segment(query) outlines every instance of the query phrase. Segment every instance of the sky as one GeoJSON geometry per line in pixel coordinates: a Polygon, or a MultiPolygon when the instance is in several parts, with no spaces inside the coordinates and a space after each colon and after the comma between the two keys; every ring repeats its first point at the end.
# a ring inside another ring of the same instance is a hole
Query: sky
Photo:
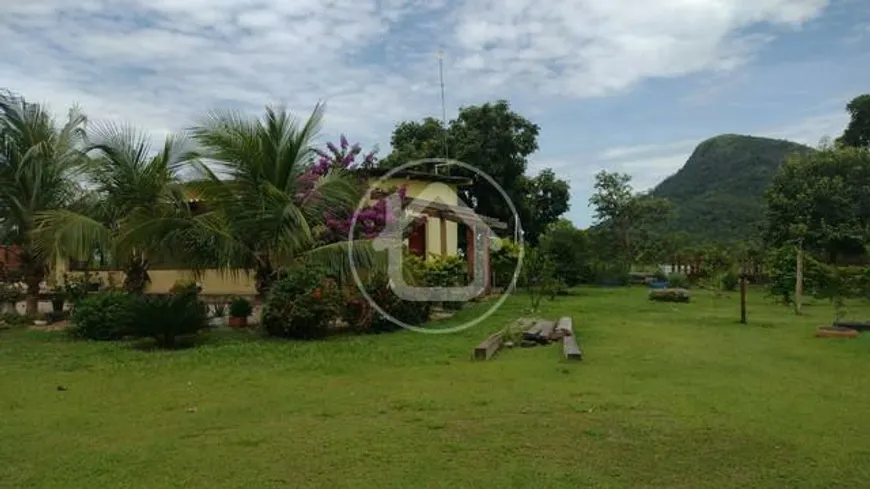
{"type": "Polygon", "coordinates": [[[336,140],[340,134],[387,155],[392,128],[400,121],[442,116],[436,52],[443,50],[447,116],[452,119],[460,107],[502,99],[541,128],[538,151],[530,157],[530,174],[548,167],[571,183],[571,208],[566,217],[583,227],[593,220],[588,204],[593,175],[601,169],[630,173],[636,190],[647,190],[680,168],[700,141],[725,132],[769,136],[815,145],[825,136],[838,137],[848,120],[844,105],[857,94],[870,92],[870,8],[861,0],[266,0],[0,0],[0,85],[49,106],[60,115],[76,103],[93,119],[133,123],[159,141],[166,133],[187,128],[212,108],[232,108],[259,114],[266,104],[282,104],[304,118],[320,100],[328,105],[320,142],[336,140]]]}

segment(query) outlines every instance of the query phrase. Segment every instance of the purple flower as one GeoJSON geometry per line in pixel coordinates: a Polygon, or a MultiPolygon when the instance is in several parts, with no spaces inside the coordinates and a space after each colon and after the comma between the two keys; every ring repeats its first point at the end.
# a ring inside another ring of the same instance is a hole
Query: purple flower
{"type": "Polygon", "coordinates": [[[327,145],[328,149],[333,153],[335,154],[339,153],[339,151],[335,145],[331,142],[328,142],[327,145]]]}
{"type": "Polygon", "coordinates": [[[348,146],[348,142],[345,136],[342,134],[340,137],[340,143],[342,150],[346,150],[348,146]]]}

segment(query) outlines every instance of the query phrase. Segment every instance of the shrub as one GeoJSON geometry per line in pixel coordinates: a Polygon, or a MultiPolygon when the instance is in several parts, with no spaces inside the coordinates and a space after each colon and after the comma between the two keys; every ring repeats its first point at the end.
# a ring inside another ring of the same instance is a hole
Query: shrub
{"type": "Polygon", "coordinates": [[[253,308],[250,302],[246,299],[241,297],[237,297],[232,300],[229,307],[229,315],[232,317],[239,317],[246,318],[252,314],[253,308]]]}
{"type": "Polygon", "coordinates": [[[5,312],[0,315],[0,323],[2,323],[11,326],[23,326],[32,324],[33,318],[29,316],[20,314],[16,312],[5,312]]]}
{"type": "Polygon", "coordinates": [[[490,259],[491,267],[493,274],[493,286],[506,287],[512,282],[518,263],[520,252],[520,246],[515,242],[509,239],[500,239],[498,248],[492,251],[490,259]]]}
{"type": "Polygon", "coordinates": [[[193,290],[187,289],[180,292],[166,295],[146,295],[138,298],[136,310],[136,314],[131,333],[138,338],[153,338],[158,346],[164,348],[171,348],[176,346],[179,337],[193,335],[206,328],[208,323],[208,307],[193,290]]]}
{"type": "Polygon", "coordinates": [[[537,311],[541,300],[544,295],[550,295],[555,296],[554,290],[556,281],[555,272],[555,266],[546,254],[539,248],[533,248],[528,251],[523,266],[521,277],[522,284],[530,298],[532,311],[537,311]]]}
{"type": "Polygon", "coordinates": [[[202,289],[200,285],[196,281],[188,280],[177,280],[170,289],[170,293],[176,294],[183,293],[192,293],[196,294],[200,293],[202,289]]]}
{"type": "Polygon", "coordinates": [[[326,281],[324,273],[318,267],[304,266],[289,271],[273,283],[270,293],[263,308],[262,319],[262,327],[267,334],[278,337],[305,339],[323,338],[327,334],[331,323],[337,316],[330,294],[334,293],[334,287],[326,281]]]}
{"type": "Polygon", "coordinates": [[[137,303],[136,298],[124,292],[114,291],[96,293],[79,301],[72,313],[72,324],[68,331],[76,338],[104,341],[117,340],[129,334],[136,318],[137,303]]]}
{"type": "Polygon", "coordinates": [[[654,301],[663,302],[685,303],[690,302],[690,295],[687,290],[678,288],[670,288],[668,289],[654,289],[649,292],[649,299],[654,301]]]}
{"type": "MultiPolygon", "coordinates": [[[[390,287],[388,277],[383,274],[375,274],[366,285],[366,291],[375,303],[392,317],[409,325],[419,325],[429,321],[431,309],[431,302],[403,300],[394,293],[390,287]]],[[[394,331],[402,328],[382,315],[378,311],[374,311],[369,330],[376,333],[394,331]]]]}
{"type": "Polygon", "coordinates": [[[6,309],[11,311],[8,312],[15,312],[14,307],[16,303],[25,297],[24,289],[18,283],[0,283],[0,304],[6,309]]]}
{"type": "Polygon", "coordinates": [[[70,303],[71,307],[75,308],[76,305],[87,297],[90,289],[88,277],[81,275],[73,275],[63,274],[63,289],[67,299],[70,303]]]}
{"type": "Polygon", "coordinates": [[[721,274],[719,278],[720,286],[722,290],[727,291],[734,291],[738,288],[740,279],[738,274],[734,270],[730,270],[721,274]]]}
{"type": "Polygon", "coordinates": [[[690,284],[688,278],[684,275],[680,273],[671,273],[668,277],[668,287],[673,288],[688,288],[690,284]]]}
{"type": "Polygon", "coordinates": [[[631,276],[629,271],[629,267],[621,264],[601,263],[597,263],[594,268],[595,284],[601,286],[626,286],[630,284],[631,280],[631,276]]]}
{"type": "MultiPolygon", "coordinates": [[[[430,255],[429,259],[424,261],[415,257],[420,263],[415,265],[422,270],[418,274],[422,279],[422,285],[429,287],[462,287],[467,285],[468,267],[467,262],[462,258],[458,256],[443,256],[430,255]]],[[[450,310],[459,310],[465,305],[464,301],[446,301],[440,304],[444,308],[450,310]]]]}
{"type": "Polygon", "coordinates": [[[544,285],[544,293],[548,296],[550,300],[555,300],[556,296],[566,295],[568,289],[564,281],[557,278],[548,281],[544,285]]]}
{"type": "Polygon", "coordinates": [[[663,270],[659,268],[653,273],[653,277],[656,282],[665,282],[668,280],[668,276],[663,270]]]}

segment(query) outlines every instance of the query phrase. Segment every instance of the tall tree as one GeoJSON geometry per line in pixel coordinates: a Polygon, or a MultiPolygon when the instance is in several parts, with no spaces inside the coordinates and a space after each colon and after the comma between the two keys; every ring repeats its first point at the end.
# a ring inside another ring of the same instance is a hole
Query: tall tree
{"type": "Polygon", "coordinates": [[[39,214],[34,240],[41,247],[64,259],[71,257],[89,262],[95,251],[110,256],[125,272],[124,288],[131,292],[142,293],[150,280],[148,272],[149,260],[160,254],[167,254],[161,245],[162,236],[173,229],[165,226],[174,223],[173,219],[184,219],[190,211],[179,173],[194,157],[187,139],[181,135],[171,135],[166,138],[161,149],[155,153],[152,149],[150,137],[130,126],[103,124],[89,130],[87,151],[92,156],[85,167],[85,175],[88,179],[89,193],[76,208],[48,210],[39,214]]]}
{"type": "Polygon", "coordinates": [[[0,229],[4,242],[17,250],[27,288],[27,314],[37,313],[39,290],[50,266],[50,253],[34,244],[31,233],[35,229],[37,216],[43,211],[67,208],[77,201],[81,192],[78,179],[84,159],[83,146],[85,116],[75,109],[70,110],[67,120],[61,123],[55,120],[45,108],[8,92],[1,92],[0,97],[0,229]]]}
{"type": "Polygon", "coordinates": [[[554,172],[550,169],[544,169],[536,176],[532,178],[523,177],[525,186],[523,193],[524,201],[517,205],[522,220],[525,240],[534,245],[538,243],[539,236],[553,223],[558,222],[559,217],[569,210],[570,188],[568,182],[556,178],[554,172]]]}
{"type": "Polygon", "coordinates": [[[767,244],[773,248],[800,243],[809,252],[824,257],[826,261],[835,262],[842,256],[861,253],[862,243],[867,240],[870,227],[870,188],[866,184],[870,179],[870,150],[859,148],[840,148],[828,147],[811,154],[792,157],[780,168],[767,192],[767,227],[765,235],[767,244]]]}
{"type": "Polygon", "coordinates": [[[863,94],[853,99],[847,104],[846,109],[850,114],[851,118],[849,123],[842,136],[836,141],[842,145],[852,147],[870,147],[870,94],[863,94]]]}
{"type": "Polygon", "coordinates": [[[590,257],[589,240],[585,231],[576,228],[570,220],[560,219],[550,225],[540,238],[539,248],[547,255],[552,262],[558,265],[554,272],[556,277],[569,286],[574,286],[591,279],[592,275],[590,257]]]}
{"type": "Polygon", "coordinates": [[[596,226],[613,237],[612,248],[624,264],[631,265],[639,258],[643,240],[648,239],[650,226],[666,218],[670,209],[670,204],[666,200],[634,192],[630,184],[631,178],[629,174],[613,173],[602,170],[595,177],[595,192],[590,199],[590,204],[594,207],[596,226]]]}
{"type": "MultiPolygon", "coordinates": [[[[399,123],[394,130],[391,139],[392,152],[380,162],[381,166],[392,168],[420,159],[444,157],[445,143],[446,137],[449,151],[449,140],[450,136],[441,121],[428,116],[420,122],[412,121],[407,121],[399,123]]],[[[430,172],[433,168],[427,168],[430,172]]]]}
{"type": "Polygon", "coordinates": [[[267,107],[264,118],[255,118],[236,112],[214,112],[193,129],[194,138],[200,143],[215,169],[200,163],[196,164],[202,179],[195,187],[210,209],[194,217],[192,226],[175,234],[183,239],[188,233],[201,233],[213,238],[218,254],[220,267],[227,270],[243,269],[254,272],[258,294],[266,295],[280,268],[306,259],[341,277],[349,274],[348,247],[355,253],[357,266],[368,267],[375,263],[375,256],[369,240],[322,244],[314,228],[325,226],[330,211],[353,210],[363,195],[365,186],[338,163],[322,174],[312,171],[316,154],[312,142],[319,129],[323,108],[319,105],[307,120],[301,123],[285,110],[267,107]]]}
{"type": "MultiPolygon", "coordinates": [[[[800,314],[805,260],[813,261],[814,257],[823,257],[825,261],[835,263],[842,257],[866,254],[866,242],[870,237],[870,188],[866,184],[870,179],[870,150],[864,148],[842,147],[823,147],[818,152],[789,159],[778,171],[767,193],[767,228],[765,238],[771,248],[793,248],[796,261],[794,284],[794,303],[796,313],[800,314]]],[[[774,281],[782,289],[782,280],[774,276],[774,281]]],[[[773,271],[779,274],[790,273],[778,268],[773,271]]]]}
{"type": "MultiPolygon", "coordinates": [[[[418,159],[443,157],[446,143],[449,158],[469,164],[493,178],[509,197],[519,212],[523,227],[530,241],[534,241],[546,227],[568,209],[568,183],[545,171],[535,177],[526,176],[529,156],[537,150],[538,126],[511,109],[507,101],[500,101],[461,108],[457,118],[449,122],[446,132],[441,122],[429,117],[420,122],[403,122],[395,128],[392,139],[393,152],[380,163],[385,167],[394,167],[418,159]]],[[[463,200],[474,208],[476,212],[503,220],[513,226],[513,215],[501,194],[493,189],[490,183],[475,173],[459,168],[450,168],[451,174],[470,177],[474,184],[461,190],[463,200]]]]}

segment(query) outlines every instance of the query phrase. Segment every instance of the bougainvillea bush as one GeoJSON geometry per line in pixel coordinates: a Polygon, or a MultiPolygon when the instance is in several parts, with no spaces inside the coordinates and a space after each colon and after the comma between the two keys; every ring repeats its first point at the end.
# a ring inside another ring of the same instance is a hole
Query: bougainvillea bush
{"type": "Polygon", "coordinates": [[[394,217],[388,214],[386,196],[396,194],[400,203],[404,203],[407,196],[407,186],[387,188],[369,188],[366,170],[374,167],[376,160],[375,151],[362,155],[361,147],[357,144],[350,145],[345,137],[341,136],[339,145],[328,143],[326,151],[317,150],[318,157],[303,176],[301,188],[298,196],[300,201],[309,196],[314,190],[314,185],[317,180],[331,171],[352,171],[358,176],[359,198],[369,202],[354,211],[336,210],[326,212],[323,217],[324,221],[320,238],[324,243],[333,243],[347,240],[353,227],[353,239],[373,239],[380,234],[394,217]]]}

